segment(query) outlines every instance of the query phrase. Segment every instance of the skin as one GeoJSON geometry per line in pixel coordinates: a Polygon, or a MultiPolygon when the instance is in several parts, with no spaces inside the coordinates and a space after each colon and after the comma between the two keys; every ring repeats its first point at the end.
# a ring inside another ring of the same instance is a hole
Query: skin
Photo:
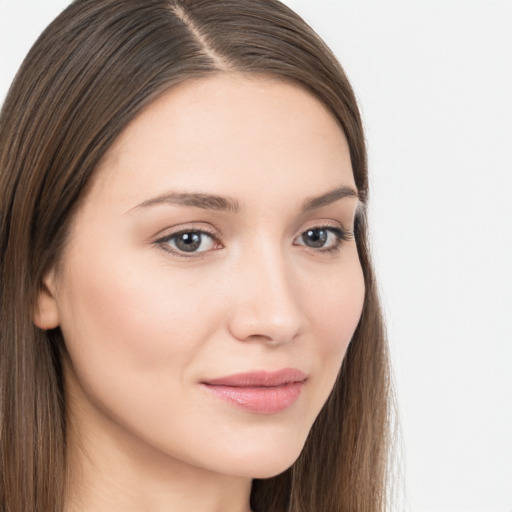
{"type": "Polygon", "coordinates": [[[177,86],[152,103],[122,134],[107,153],[76,216],[58,265],[47,275],[34,320],[42,328],[61,326],[67,350],[63,360],[69,419],[69,490],[66,511],[149,511],[248,512],[251,479],[274,476],[289,467],[299,455],[314,420],[331,392],[347,347],[360,318],[364,295],[364,282],[355,242],[351,236],[358,197],[344,197],[308,211],[300,211],[304,201],[342,187],[355,188],[347,142],[335,119],[313,96],[296,86],[276,79],[227,73],[177,86]],[[202,381],[241,372],[297,368],[308,374],[301,396],[292,406],[276,414],[257,414],[217,398],[200,386],[202,381]],[[238,211],[222,211],[162,202],[138,206],[169,192],[215,194],[237,201],[238,211]],[[179,255],[175,232],[205,230],[213,236],[200,235],[199,251],[179,255]],[[305,231],[328,225],[325,247],[312,247],[305,231]],[[337,250],[328,251],[339,244],[333,229],[344,229],[347,233],[337,250]]]}

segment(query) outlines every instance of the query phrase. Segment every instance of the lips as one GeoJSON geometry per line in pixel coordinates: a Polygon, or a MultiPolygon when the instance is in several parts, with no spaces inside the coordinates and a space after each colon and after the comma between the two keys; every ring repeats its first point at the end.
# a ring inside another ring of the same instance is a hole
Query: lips
{"type": "Polygon", "coordinates": [[[260,371],[236,374],[208,380],[200,384],[216,397],[228,402],[235,406],[254,413],[263,414],[275,414],[289,408],[299,399],[308,376],[298,369],[286,368],[275,372],[260,371]]]}

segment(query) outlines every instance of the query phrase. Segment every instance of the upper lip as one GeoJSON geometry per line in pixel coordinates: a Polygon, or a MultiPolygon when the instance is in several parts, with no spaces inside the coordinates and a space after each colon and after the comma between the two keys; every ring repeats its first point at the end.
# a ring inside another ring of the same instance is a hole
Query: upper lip
{"type": "Polygon", "coordinates": [[[272,387],[279,386],[291,383],[302,382],[306,381],[307,375],[299,369],[293,368],[286,368],[276,371],[270,371],[262,370],[244,373],[239,373],[212,379],[202,382],[205,384],[215,386],[246,387],[272,387]]]}

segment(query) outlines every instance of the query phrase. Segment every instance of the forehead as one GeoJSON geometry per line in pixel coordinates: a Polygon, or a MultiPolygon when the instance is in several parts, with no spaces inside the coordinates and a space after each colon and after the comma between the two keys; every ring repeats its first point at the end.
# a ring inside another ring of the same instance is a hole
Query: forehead
{"type": "Polygon", "coordinates": [[[133,195],[133,201],[142,200],[148,195],[161,193],[166,187],[186,191],[191,188],[213,193],[238,195],[248,193],[259,193],[266,184],[274,189],[291,192],[297,184],[317,189],[310,193],[321,192],[327,187],[354,184],[347,141],[335,118],[319,100],[298,85],[266,76],[224,73],[209,78],[188,82],[172,88],[147,107],[124,131],[109,150],[98,170],[97,185],[103,190],[124,190],[123,195],[133,195]]]}

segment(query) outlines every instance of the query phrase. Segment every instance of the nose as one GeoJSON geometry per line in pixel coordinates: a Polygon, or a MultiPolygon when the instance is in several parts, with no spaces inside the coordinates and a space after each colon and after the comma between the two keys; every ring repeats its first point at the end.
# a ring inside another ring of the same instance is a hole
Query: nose
{"type": "Polygon", "coordinates": [[[291,342],[301,334],[305,321],[305,317],[298,291],[299,284],[293,274],[293,270],[284,260],[278,249],[268,249],[254,252],[251,258],[242,258],[237,267],[232,278],[233,287],[230,295],[232,299],[228,314],[228,328],[233,337],[241,341],[261,341],[275,345],[291,342]]]}

